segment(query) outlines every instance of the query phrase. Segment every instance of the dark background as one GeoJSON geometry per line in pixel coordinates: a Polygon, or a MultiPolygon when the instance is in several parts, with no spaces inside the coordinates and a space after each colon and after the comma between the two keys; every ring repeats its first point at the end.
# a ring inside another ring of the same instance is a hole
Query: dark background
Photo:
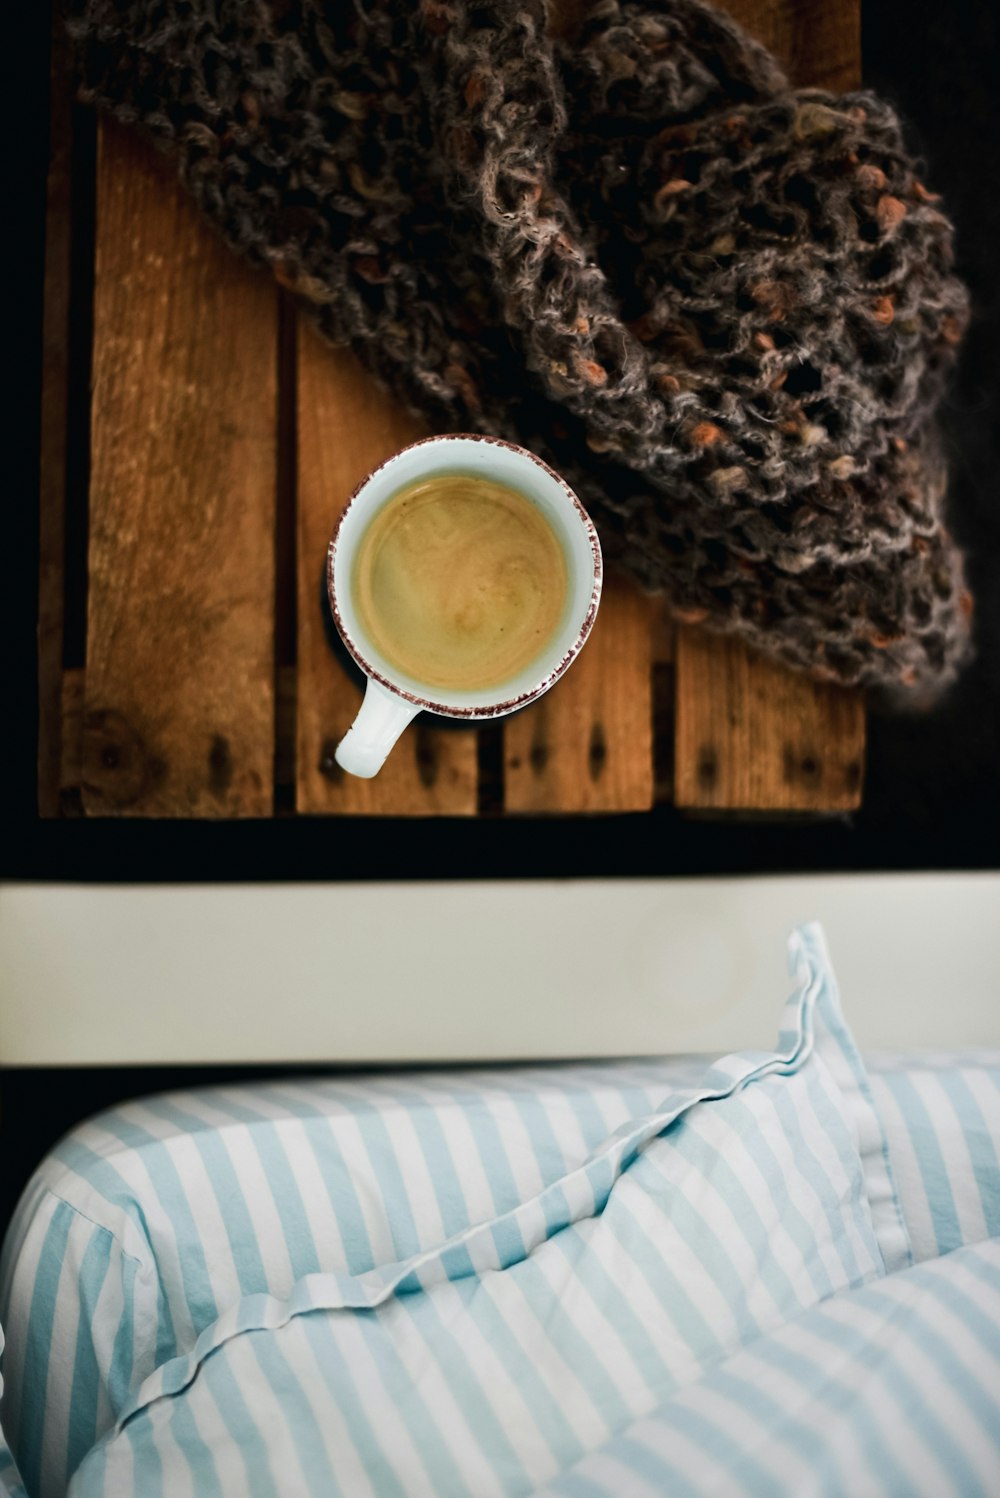
{"type": "MultiPolygon", "coordinates": [[[[0,878],[95,880],[207,880],[727,874],[810,871],[1000,867],[1000,336],[1000,166],[998,9],[993,0],[962,0],[945,6],[932,0],[868,0],[863,6],[864,79],[896,103],[926,164],[925,181],[942,192],[958,226],[959,269],[972,289],[975,316],[944,417],[952,467],[951,521],[966,549],[976,601],[977,660],[948,698],[931,716],[871,718],[864,806],[856,815],[828,822],[740,823],[686,819],[668,807],[629,817],[413,822],[309,819],[245,823],[38,820],[35,809],[35,664],[41,292],[48,96],[48,6],[15,6],[7,48],[19,78],[8,127],[7,240],[16,260],[7,280],[7,453],[13,455],[0,549],[5,640],[0,878]]],[[[5,1140],[0,1223],[28,1170],[49,1142],[86,1111],[137,1090],[190,1082],[192,1073],[112,1070],[4,1073],[5,1140]]]]}

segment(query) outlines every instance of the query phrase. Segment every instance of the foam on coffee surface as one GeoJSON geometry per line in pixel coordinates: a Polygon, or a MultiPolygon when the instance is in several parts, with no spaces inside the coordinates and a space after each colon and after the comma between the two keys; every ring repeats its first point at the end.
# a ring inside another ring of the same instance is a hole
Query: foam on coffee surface
{"type": "Polygon", "coordinates": [[[361,623],[374,645],[391,665],[430,687],[460,691],[491,688],[512,679],[547,648],[562,616],[568,589],[567,564],[558,536],[541,510],[521,493],[481,477],[451,474],[426,478],[400,491],[378,512],[359,543],[353,578],[354,601],[361,623]]]}

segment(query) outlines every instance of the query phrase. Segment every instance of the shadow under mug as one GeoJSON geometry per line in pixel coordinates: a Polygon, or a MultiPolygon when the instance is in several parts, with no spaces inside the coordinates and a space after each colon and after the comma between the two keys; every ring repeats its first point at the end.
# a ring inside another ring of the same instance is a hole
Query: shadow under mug
{"type": "Polygon", "coordinates": [[[468,720],[497,718],[527,705],[552,687],[569,667],[589,635],[600,601],[603,569],[601,549],[594,525],[573,491],[552,469],[530,452],[500,439],[484,436],[456,434],[424,439],[406,447],[372,471],[354,491],[332,536],[327,555],[327,587],[332,617],[348,651],[367,677],[366,694],[353,724],[336,749],[336,762],[347,772],[368,779],[376,774],[405,727],[421,710],[447,717],[468,720]],[[401,489],[428,478],[451,473],[481,477],[514,489],[535,503],[555,530],[567,563],[567,600],[561,620],[547,648],[511,680],[484,690],[456,691],[433,688],[388,663],[367,635],[354,604],[352,584],[357,547],[379,510],[401,489]]]}

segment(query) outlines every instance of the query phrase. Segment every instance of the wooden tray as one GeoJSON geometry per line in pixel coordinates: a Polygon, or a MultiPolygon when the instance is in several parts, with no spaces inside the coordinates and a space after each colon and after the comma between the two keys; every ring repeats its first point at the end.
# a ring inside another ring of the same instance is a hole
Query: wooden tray
{"type": "MultiPolygon", "coordinates": [[[[858,806],[861,792],[865,723],[859,695],[811,682],[750,654],[742,645],[671,625],[663,605],[612,574],[591,641],[566,679],[535,706],[478,732],[418,718],[373,782],[343,776],[332,756],[360,701],[360,682],[330,645],[321,584],[325,547],[340,507],[368,469],[425,430],[372,382],[349,351],[327,347],[268,275],[250,270],[226,249],[176,185],[174,165],[135,136],[74,104],[64,48],[54,47],[46,273],[39,647],[40,732],[39,797],[42,814],[226,817],[302,814],[462,815],[641,811],[664,799],[701,812],[835,813],[858,806]]],[[[798,82],[851,87],[859,73],[859,13],[850,0],[732,0],[729,9],[786,61],[798,82]]]]}

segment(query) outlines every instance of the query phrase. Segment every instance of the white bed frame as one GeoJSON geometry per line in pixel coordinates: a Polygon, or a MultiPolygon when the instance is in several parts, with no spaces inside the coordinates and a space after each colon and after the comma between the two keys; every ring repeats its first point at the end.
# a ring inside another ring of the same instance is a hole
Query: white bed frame
{"type": "Polygon", "coordinates": [[[375,1063],[617,1055],[771,1046],[786,989],[785,936],[794,923],[818,917],[826,928],[847,1014],[864,1049],[1000,1046],[1000,874],[735,879],[128,887],[10,884],[0,887],[0,1063],[10,1065],[293,1063],[375,1063]]]}

